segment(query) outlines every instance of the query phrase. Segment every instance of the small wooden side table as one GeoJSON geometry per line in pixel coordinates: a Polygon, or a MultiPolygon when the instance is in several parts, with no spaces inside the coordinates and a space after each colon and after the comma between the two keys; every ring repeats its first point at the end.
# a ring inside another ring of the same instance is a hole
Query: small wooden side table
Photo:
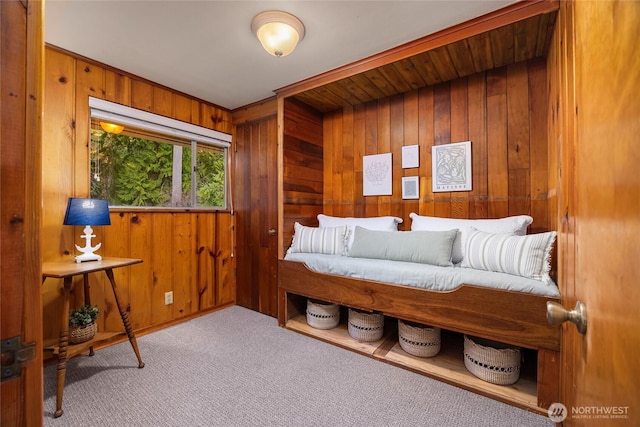
{"type": "Polygon", "coordinates": [[[67,360],[89,349],[93,356],[93,345],[106,341],[122,333],[97,333],[95,337],[85,343],[69,346],[69,328],[68,324],[70,304],[70,294],[74,286],[72,278],[77,275],[83,275],[85,304],[90,305],[88,274],[104,271],[109,279],[125,330],[138,361],[138,367],[143,368],[144,364],[140,356],[135,335],[131,326],[126,308],[122,301],[113,273],[113,269],[142,263],[141,259],[103,257],[102,261],[93,261],[78,263],[73,261],[49,262],[44,262],[42,266],[43,283],[48,278],[54,278],[63,279],[63,287],[62,291],[63,303],[60,334],[57,346],[48,347],[45,343],[45,349],[53,350],[58,355],[57,376],[56,411],[53,415],[57,418],[63,414],[62,404],[65,381],[67,360]]]}

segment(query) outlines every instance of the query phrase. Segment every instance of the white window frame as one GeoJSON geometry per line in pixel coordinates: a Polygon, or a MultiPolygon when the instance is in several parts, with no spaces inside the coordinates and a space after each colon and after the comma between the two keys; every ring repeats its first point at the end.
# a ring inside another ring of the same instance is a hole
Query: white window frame
{"type": "MultiPolygon", "coordinates": [[[[232,135],[222,132],[206,128],[159,115],[90,96],[89,101],[90,117],[127,126],[138,128],[156,133],[175,137],[179,139],[192,141],[191,147],[193,159],[196,159],[196,143],[217,147],[225,150],[225,205],[214,209],[226,209],[230,202],[228,198],[229,194],[229,172],[228,168],[229,156],[228,150],[232,141],[232,135]]],[[[206,207],[193,206],[195,202],[195,191],[192,196],[192,207],[181,207],[176,209],[201,209],[206,207]]],[[[192,179],[195,180],[195,170],[191,170],[192,179]]],[[[143,207],[147,209],[157,209],[157,207],[143,207]]]]}

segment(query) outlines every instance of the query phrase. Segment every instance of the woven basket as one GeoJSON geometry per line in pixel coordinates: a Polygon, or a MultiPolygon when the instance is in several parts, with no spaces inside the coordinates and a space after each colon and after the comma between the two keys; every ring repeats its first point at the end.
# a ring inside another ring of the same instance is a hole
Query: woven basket
{"type": "Polygon", "coordinates": [[[494,384],[503,385],[513,384],[518,381],[520,373],[521,352],[519,348],[515,347],[510,347],[504,344],[464,335],[464,359],[465,367],[475,376],[483,380],[494,384]]]}
{"type": "Polygon", "coordinates": [[[83,327],[75,327],[70,329],[69,334],[69,344],[77,344],[82,343],[88,341],[94,337],[97,331],[97,325],[95,322],[83,327]]]}
{"type": "Polygon", "coordinates": [[[306,309],[307,323],[312,327],[318,329],[329,329],[334,328],[339,324],[340,314],[340,305],[329,303],[317,300],[308,299],[307,302],[307,311],[306,309]]]}
{"type": "Polygon", "coordinates": [[[440,328],[433,327],[404,321],[398,318],[399,344],[403,350],[409,354],[420,357],[432,357],[438,354],[441,348],[441,332],[440,328]]]}
{"type": "Polygon", "coordinates": [[[375,341],[382,338],[384,330],[384,317],[382,314],[366,312],[355,309],[349,308],[348,315],[348,332],[351,337],[359,341],[375,341]]]}

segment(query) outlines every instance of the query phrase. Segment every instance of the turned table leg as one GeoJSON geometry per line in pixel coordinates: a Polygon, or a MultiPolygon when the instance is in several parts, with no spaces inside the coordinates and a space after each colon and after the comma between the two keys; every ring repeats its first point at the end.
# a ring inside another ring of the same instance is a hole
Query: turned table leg
{"type": "Polygon", "coordinates": [[[111,284],[116,302],[125,328],[126,333],[137,358],[139,363],[139,368],[144,368],[144,363],[141,358],[137,344],[136,338],[130,323],[126,309],[126,307],[122,304],[120,295],[114,277],[112,269],[106,269],[105,272],[111,284]]]}
{"type": "Polygon", "coordinates": [[[63,290],[63,299],[62,314],[59,344],[59,350],[57,368],[56,410],[53,417],[59,417],[63,414],[62,405],[65,382],[67,358],[67,351],[69,336],[69,328],[68,324],[69,320],[70,294],[72,283],[72,277],[70,276],[64,278],[63,290]]]}
{"type": "MultiPolygon", "coordinates": [[[[90,291],[90,286],[89,282],[88,273],[84,273],[83,276],[84,295],[85,305],[91,306],[90,291]]],[[[94,347],[90,345],[89,350],[89,356],[93,356],[94,354],[94,347]]]]}

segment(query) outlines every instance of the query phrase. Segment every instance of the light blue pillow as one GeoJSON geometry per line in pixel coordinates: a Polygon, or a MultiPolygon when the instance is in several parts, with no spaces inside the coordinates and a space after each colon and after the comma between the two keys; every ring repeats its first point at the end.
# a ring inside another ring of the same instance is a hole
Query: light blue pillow
{"type": "Polygon", "coordinates": [[[353,244],[347,255],[353,257],[392,260],[428,264],[439,266],[453,266],[451,259],[453,244],[457,234],[457,229],[445,231],[374,231],[357,226],[355,227],[353,244]]]}

